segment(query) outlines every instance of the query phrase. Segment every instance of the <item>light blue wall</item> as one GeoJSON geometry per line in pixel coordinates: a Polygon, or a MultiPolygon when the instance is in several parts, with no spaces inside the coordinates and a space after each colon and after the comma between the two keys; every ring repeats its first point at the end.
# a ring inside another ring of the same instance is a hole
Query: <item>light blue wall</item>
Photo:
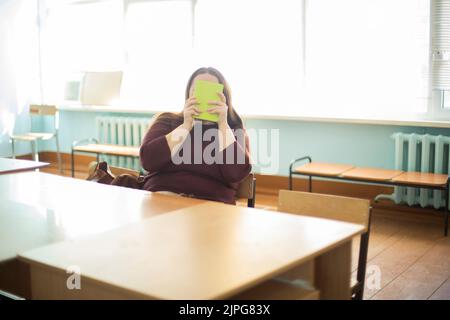
{"type": "Polygon", "coordinates": [[[289,162],[294,159],[304,155],[310,155],[314,161],[347,163],[359,166],[366,166],[384,168],[394,168],[394,140],[390,137],[394,132],[440,134],[450,136],[450,129],[442,129],[410,127],[358,124],[326,123],[298,121],[268,120],[246,120],[247,128],[266,129],[280,129],[280,163],[278,175],[287,175],[289,162]]]}
{"type": "MultiPolygon", "coordinates": [[[[330,162],[349,163],[359,166],[367,166],[385,168],[394,168],[394,142],[391,136],[394,132],[439,134],[450,136],[450,128],[442,129],[434,128],[357,124],[325,123],[287,120],[266,120],[246,119],[245,124],[249,131],[253,129],[279,129],[279,166],[275,174],[287,175],[287,168],[291,159],[304,155],[310,155],[314,160],[330,162]]],[[[69,111],[62,111],[60,115],[60,132],[62,152],[69,152],[72,141],[85,138],[96,137],[95,120],[96,116],[106,114],[104,113],[69,111]]],[[[53,144],[49,143],[44,147],[48,150],[54,150],[53,144]]],[[[152,117],[148,114],[131,114],[133,116],[152,117]]],[[[253,151],[260,148],[254,148],[255,141],[251,141],[251,146],[253,151]]],[[[124,114],[107,113],[109,115],[117,115],[124,116],[124,114]]],[[[45,126],[48,130],[50,126],[48,120],[45,126]]],[[[255,171],[260,172],[259,168],[255,165],[255,171]]]]}
{"type": "MultiPolygon", "coordinates": [[[[73,141],[89,138],[97,138],[96,125],[96,116],[116,116],[127,117],[125,116],[151,118],[153,114],[138,114],[134,113],[132,114],[116,113],[94,112],[64,111],[60,111],[60,128],[59,132],[60,140],[60,145],[62,152],[70,153],[71,149],[71,145],[73,141]]],[[[45,130],[52,131],[54,128],[52,119],[45,119],[44,123],[45,130]]],[[[48,141],[45,145],[45,150],[50,151],[55,151],[55,145],[54,141],[48,141]]]]}

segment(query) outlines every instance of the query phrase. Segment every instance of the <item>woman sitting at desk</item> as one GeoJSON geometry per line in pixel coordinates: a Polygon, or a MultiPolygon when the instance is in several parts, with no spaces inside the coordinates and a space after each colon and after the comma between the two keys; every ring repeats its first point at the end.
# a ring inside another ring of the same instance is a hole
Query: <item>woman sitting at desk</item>
{"type": "Polygon", "coordinates": [[[249,158],[249,143],[240,117],[232,106],[229,86],[221,73],[213,68],[200,68],[193,73],[188,82],[185,95],[186,100],[183,111],[179,113],[161,113],[155,119],[144,138],[140,150],[140,159],[143,167],[149,174],[134,180],[130,175],[122,175],[115,178],[109,173],[106,163],[99,163],[93,176],[99,177],[98,182],[137,188],[155,192],[167,192],[199,198],[234,204],[237,186],[251,171],[251,166],[249,158]],[[216,115],[217,122],[197,119],[194,118],[201,115],[198,102],[194,96],[196,81],[223,84],[223,92],[217,92],[217,99],[208,101],[208,114],[216,115]]]}

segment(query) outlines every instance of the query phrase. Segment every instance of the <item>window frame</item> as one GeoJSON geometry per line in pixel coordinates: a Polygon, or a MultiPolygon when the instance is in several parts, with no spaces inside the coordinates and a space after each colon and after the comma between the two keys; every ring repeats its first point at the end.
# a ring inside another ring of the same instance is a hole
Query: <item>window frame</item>
{"type": "MultiPolygon", "coordinates": [[[[343,118],[335,116],[320,116],[316,117],[312,116],[293,115],[289,118],[302,120],[323,121],[350,122],[388,124],[396,123],[417,125],[421,123],[430,124],[434,122],[439,126],[446,122],[450,122],[450,108],[442,109],[440,94],[431,86],[432,78],[431,66],[432,60],[432,46],[431,27],[433,23],[432,16],[430,16],[430,37],[429,60],[430,66],[429,71],[429,78],[427,112],[424,114],[411,114],[402,119],[393,119],[388,116],[382,119],[376,119],[369,117],[357,117],[353,118],[349,117],[343,118]]],[[[308,17],[308,0],[300,0],[303,9],[301,14],[302,36],[301,42],[303,42],[301,56],[303,68],[302,78],[307,77],[306,72],[306,66],[307,62],[306,52],[308,44],[306,24],[308,17]]],[[[138,3],[155,1],[173,1],[171,0],[64,0],[63,5],[78,3],[84,3],[82,4],[110,1],[121,1],[123,10],[123,19],[125,19],[128,10],[131,5],[138,3]]],[[[197,0],[183,0],[191,3],[192,13],[192,46],[195,46],[196,32],[195,25],[197,0]]],[[[249,118],[266,119],[284,119],[288,118],[287,116],[267,115],[261,115],[254,114],[245,116],[249,118]]],[[[122,107],[116,107],[106,108],[109,110],[115,110],[135,112],[145,112],[149,110],[137,110],[130,106],[130,109],[122,107]]],[[[67,109],[82,110],[83,106],[77,106],[72,103],[68,102],[64,104],[63,109],[67,109]]],[[[124,55],[124,64],[128,65],[128,51],[124,41],[123,51],[124,55]]],[[[38,13],[40,21],[45,21],[45,10],[40,9],[38,13]]],[[[39,0],[41,8],[45,8],[46,0],[39,0]]],[[[151,112],[160,111],[150,105],[151,112]]],[[[433,0],[429,1],[431,8],[433,0]]],[[[42,74],[41,76],[41,87],[42,85],[42,74]]],[[[104,110],[104,107],[98,110],[104,110]]],[[[37,54],[41,55],[41,51],[37,54]]],[[[40,57],[40,63],[42,58],[40,57]]]]}

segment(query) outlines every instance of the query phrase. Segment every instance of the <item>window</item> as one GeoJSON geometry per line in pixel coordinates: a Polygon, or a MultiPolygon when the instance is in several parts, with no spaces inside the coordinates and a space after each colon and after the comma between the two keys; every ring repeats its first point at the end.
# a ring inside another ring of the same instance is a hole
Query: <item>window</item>
{"type": "Polygon", "coordinates": [[[449,31],[450,0],[160,0],[47,0],[48,7],[42,27],[42,49],[43,81],[47,99],[60,97],[64,80],[71,79],[74,85],[80,78],[69,73],[85,71],[124,71],[120,107],[153,111],[166,110],[171,111],[180,110],[183,104],[185,84],[192,71],[201,66],[213,66],[222,71],[233,90],[233,103],[242,115],[299,116],[376,119],[414,119],[449,118],[448,100],[449,74],[450,38],[449,31]],[[439,101],[439,113],[435,110],[439,101]]]}
{"type": "Polygon", "coordinates": [[[52,1],[48,6],[45,19],[41,26],[42,30],[42,44],[41,48],[44,89],[44,96],[46,100],[53,102],[63,100],[65,82],[77,73],[87,71],[107,71],[122,70],[124,62],[124,56],[122,36],[123,28],[122,1],[109,1],[83,2],[52,1]]]}
{"type": "Polygon", "coordinates": [[[427,112],[428,99],[429,29],[429,0],[315,0],[308,2],[306,30],[306,68],[309,110],[303,110],[312,114],[345,117],[371,117],[408,116],[414,114],[427,112]]]}
{"type": "Polygon", "coordinates": [[[198,0],[196,10],[196,19],[195,40],[197,65],[214,66],[221,70],[229,82],[233,93],[234,104],[241,114],[271,115],[285,115],[290,114],[299,108],[302,94],[303,76],[302,43],[302,1],[294,0],[275,1],[271,0],[198,0]]]}
{"type": "Polygon", "coordinates": [[[124,83],[122,91],[122,104],[134,107],[151,108],[155,110],[181,110],[184,104],[184,91],[187,80],[193,69],[192,62],[192,44],[193,40],[192,19],[192,1],[180,0],[172,0],[170,1],[151,1],[131,2],[127,9],[125,20],[125,33],[127,57],[128,63],[124,75],[124,83]]]}

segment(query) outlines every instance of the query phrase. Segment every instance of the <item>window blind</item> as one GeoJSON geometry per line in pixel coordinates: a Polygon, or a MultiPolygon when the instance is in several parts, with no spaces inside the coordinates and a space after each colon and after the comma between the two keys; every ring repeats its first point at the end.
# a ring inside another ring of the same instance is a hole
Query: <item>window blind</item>
{"type": "Polygon", "coordinates": [[[432,60],[432,81],[434,89],[443,90],[450,90],[450,0],[433,0],[432,3],[432,60]]]}

